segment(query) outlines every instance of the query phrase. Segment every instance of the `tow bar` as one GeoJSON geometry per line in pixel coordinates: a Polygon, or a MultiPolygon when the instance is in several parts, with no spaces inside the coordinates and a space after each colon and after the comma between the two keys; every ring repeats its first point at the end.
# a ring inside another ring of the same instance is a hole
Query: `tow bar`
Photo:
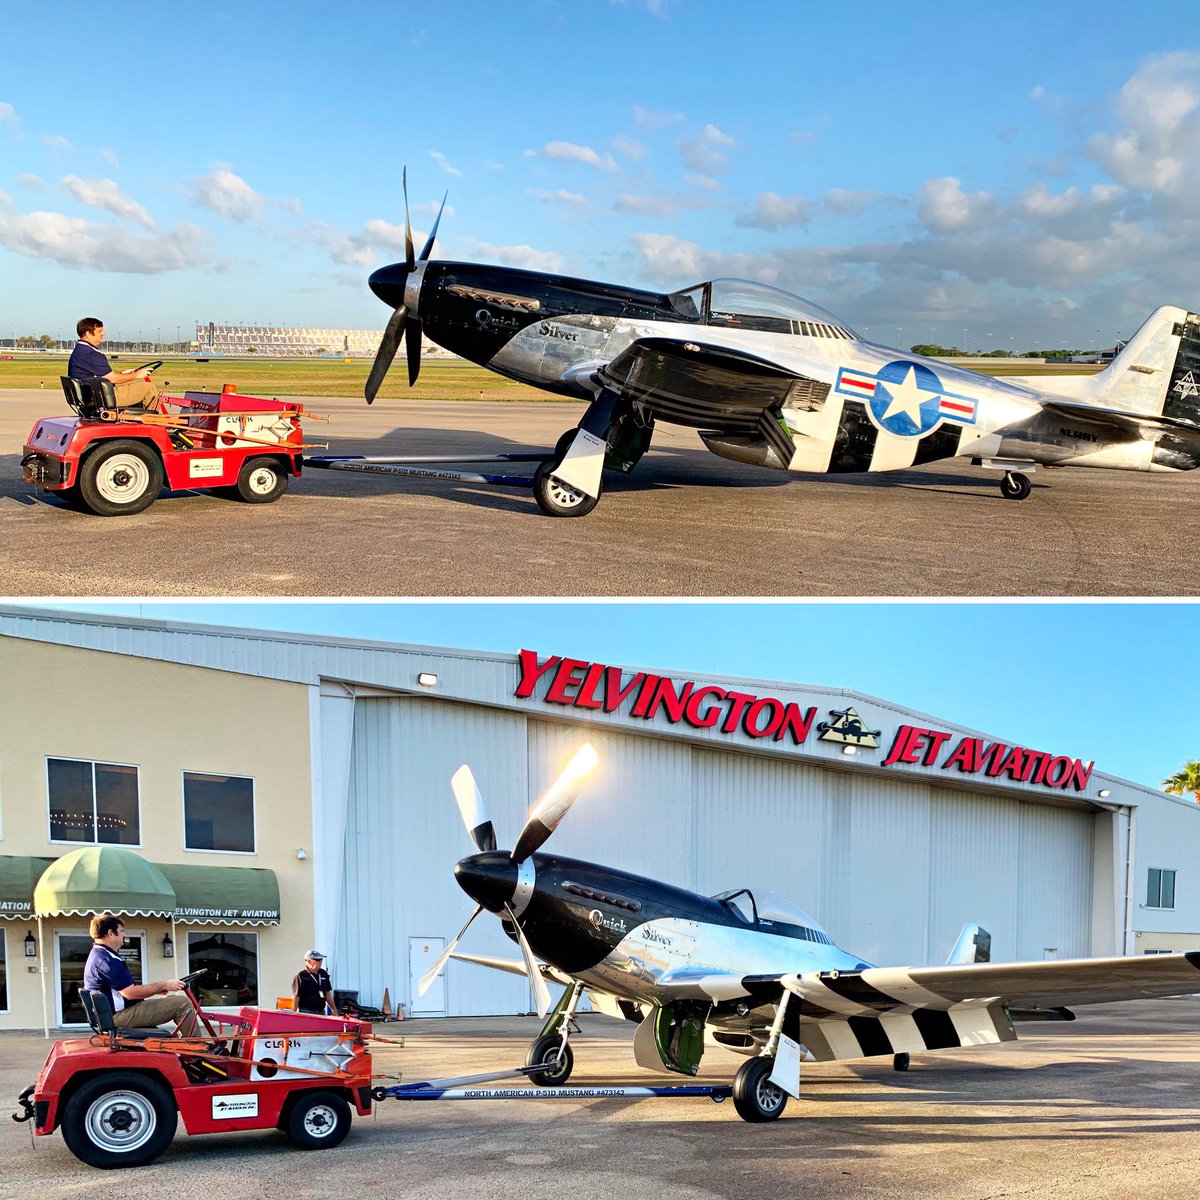
{"type": "Polygon", "coordinates": [[[539,1071],[541,1067],[522,1067],[509,1070],[476,1075],[372,1088],[372,1098],[378,1102],[388,1099],[408,1101],[457,1100],[658,1098],[708,1098],[720,1104],[732,1095],[732,1086],[699,1084],[651,1087],[647,1086],[543,1086],[495,1088],[482,1086],[499,1080],[526,1076],[539,1071]]]}
{"type": "Polygon", "coordinates": [[[548,457],[547,452],[535,453],[508,453],[485,455],[363,456],[327,456],[305,457],[305,466],[316,468],[352,472],[373,473],[532,488],[532,477],[528,475],[513,475],[457,470],[432,469],[438,464],[473,463],[540,463],[548,457]]]}

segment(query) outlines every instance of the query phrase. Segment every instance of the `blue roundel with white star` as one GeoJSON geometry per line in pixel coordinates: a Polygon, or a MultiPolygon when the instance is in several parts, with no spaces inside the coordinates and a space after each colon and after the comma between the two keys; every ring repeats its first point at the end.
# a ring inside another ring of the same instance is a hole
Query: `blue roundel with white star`
{"type": "Polygon", "coordinates": [[[929,367],[909,361],[895,360],[877,371],[875,392],[869,401],[869,408],[876,423],[886,431],[899,436],[924,436],[947,415],[942,410],[943,388],[937,376],[929,367]]]}

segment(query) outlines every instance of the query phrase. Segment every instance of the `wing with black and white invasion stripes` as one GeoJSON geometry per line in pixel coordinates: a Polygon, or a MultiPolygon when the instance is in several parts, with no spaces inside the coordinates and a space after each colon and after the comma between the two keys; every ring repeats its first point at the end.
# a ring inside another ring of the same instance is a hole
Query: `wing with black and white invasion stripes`
{"type": "Polygon", "coordinates": [[[926,967],[875,967],[852,971],[745,977],[746,990],[759,1003],[779,1004],[781,986],[800,1000],[790,1004],[783,1030],[806,1046],[814,1058],[822,1061],[987,1044],[1016,1039],[1013,1017],[1054,1017],[1070,1006],[1191,994],[1200,991],[1200,952],[1178,954],[1013,963],[987,963],[926,967]]]}

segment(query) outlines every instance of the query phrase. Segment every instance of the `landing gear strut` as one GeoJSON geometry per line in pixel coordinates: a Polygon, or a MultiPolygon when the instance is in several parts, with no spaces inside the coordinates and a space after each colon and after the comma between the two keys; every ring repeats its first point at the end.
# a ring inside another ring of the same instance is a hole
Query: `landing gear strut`
{"type": "Polygon", "coordinates": [[[1031,482],[1027,476],[1021,473],[1009,471],[1005,473],[1000,485],[1001,492],[1006,499],[1017,500],[1024,500],[1030,495],[1032,487],[1031,482]]]}
{"type": "Polygon", "coordinates": [[[573,1054],[568,1041],[570,1033],[579,1031],[574,1021],[574,1014],[583,990],[582,983],[575,983],[562,997],[551,1013],[540,1035],[532,1044],[526,1059],[526,1067],[534,1067],[545,1063],[545,1069],[529,1074],[529,1079],[538,1085],[551,1087],[561,1086],[567,1082],[573,1069],[573,1054]]]}

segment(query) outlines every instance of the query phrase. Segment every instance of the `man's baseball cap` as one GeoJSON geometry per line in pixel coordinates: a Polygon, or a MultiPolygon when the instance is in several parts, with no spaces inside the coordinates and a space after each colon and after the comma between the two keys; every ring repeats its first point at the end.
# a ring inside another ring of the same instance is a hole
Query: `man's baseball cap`
{"type": "Polygon", "coordinates": [[[323,960],[327,957],[315,949],[307,952],[305,956],[306,960],[323,960]]]}

